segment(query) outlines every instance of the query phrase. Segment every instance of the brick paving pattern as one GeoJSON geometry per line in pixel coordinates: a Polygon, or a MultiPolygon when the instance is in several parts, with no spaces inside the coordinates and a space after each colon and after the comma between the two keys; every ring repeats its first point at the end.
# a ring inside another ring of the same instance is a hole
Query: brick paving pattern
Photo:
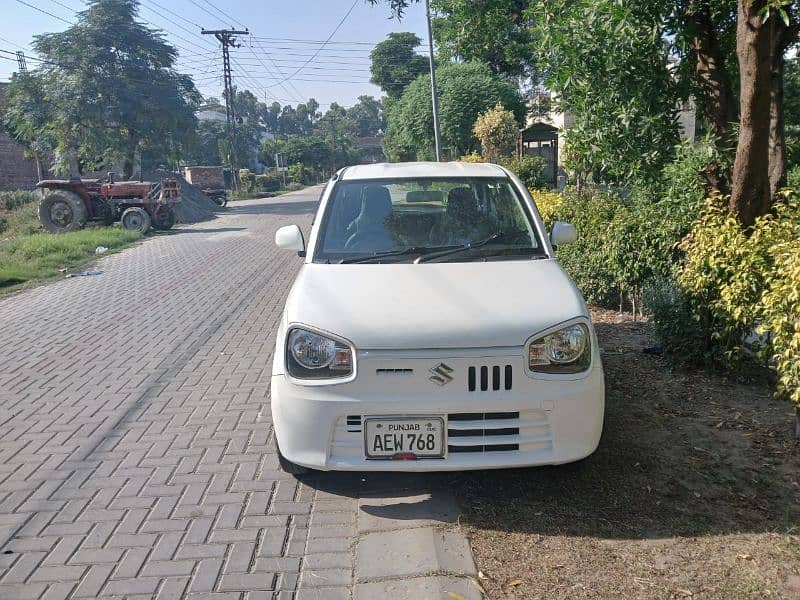
{"type": "Polygon", "coordinates": [[[287,197],[237,204],[226,217],[159,237],[97,264],[103,275],[68,279],[0,300],[0,598],[176,598],[181,597],[260,598],[295,590],[306,540],[312,490],[279,471],[270,428],[268,390],[275,329],[286,293],[301,259],[274,247],[274,230],[290,221],[309,226],[319,192],[317,188],[287,197]]]}
{"type": "Polygon", "coordinates": [[[409,534],[430,548],[392,548],[402,554],[433,557],[430,565],[394,577],[376,565],[356,565],[361,541],[381,547],[393,530],[456,522],[458,508],[435,487],[436,477],[318,474],[300,482],[279,470],[271,429],[268,399],[274,337],[284,298],[302,260],[273,246],[275,229],[294,222],[308,230],[320,188],[268,200],[235,203],[226,216],[152,239],[96,264],[102,275],[68,279],[0,299],[0,600],[90,598],[166,599],[175,598],[235,600],[280,599],[406,597],[391,590],[406,590],[410,597],[439,596],[434,590],[454,589],[466,597],[475,597],[463,579],[450,583],[454,571],[469,574],[475,567],[458,539],[456,558],[443,556],[431,533],[409,534]],[[404,488],[413,500],[391,497],[404,488]],[[397,577],[435,575],[404,582],[397,577]]]}

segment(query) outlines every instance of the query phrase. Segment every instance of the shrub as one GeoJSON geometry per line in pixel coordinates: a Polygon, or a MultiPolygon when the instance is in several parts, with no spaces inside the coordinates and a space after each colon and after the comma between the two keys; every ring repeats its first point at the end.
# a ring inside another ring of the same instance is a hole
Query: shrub
{"type": "Polygon", "coordinates": [[[242,187],[245,191],[250,192],[254,192],[256,184],[256,174],[250,171],[249,169],[244,168],[239,170],[239,178],[242,187]]]}
{"type": "MultiPolygon", "coordinates": [[[[798,321],[791,316],[797,312],[797,291],[800,287],[791,250],[797,251],[797,241],[800,237],[800,209],[790,200],[776,204],[773,213],[759,218],[750,230],[744,232],[737,220],[728,215],[722,198],[707,201],[702,213],[681,245],[686,254],[685,263],[679,271],[671,299],[656,300],[653,309],[656,330],[668,349],[678,358],[685,361],[729,368],[735,367],[746,357],[743,339],[756,330],[766,334],[757,353],[764,357],[771,356],[772,348],[783,357],[794,352],[794,361],[800,361],[793,344],[800,343],[792,339],[798,321]]],[[[784,357],[778,370],[791,380],[793,373],[784,357]]]]}
{"type": "Polygon", "coordinates": [[[548,187],[548,182],[545,176],[546,162],[541,157],[535,156],[523,156],[518,158],[505,159],[501,160],[501,164],[517,175],[528,188],[539,189],[548,187]]]}
{"type": "Polygon", "coordinates": [[[552,228],[553,224],[556,220],[556,216],[564,200],[562,193],[543,190],[531,189],[530,192],[542,218],[548,230],[552,228]]]}
{"type": "Polygon", "coordinates": [[[280,190],[282,186],[282,177],[277,173],[267,173],[269,174],[257,175],[255,178],[254,187],[255,191],[274,192],[280,190]]]}
{"type": "Polygon", "coordinates": [[[488,109],[479,115],[474,124],[473,131],[480,142],[484,155],[489,162],[496,162],[504,155],[512,153],[519,131],[519,127],[513,112],[505,109],[499,101],[494,107],[488,109]]]}
{"type": "Polygon", "coordinates": [[[772,253],[775,259],[774,269],[767,280],[767,289],[761,300],[761,313],[762,319],[760,333],[769,334],[772,348],[772,356],[778,376],[778,393],[787,398],[800,410],[800,235],[775,247],[772,253]]]}
{"type": "Polygon", "coordinates": [[[787,183],[788,188],[792,189],[796,194],[800,194],[800,165],[796,166],[788,172],[787,183]]]}
{"type": "Polygon", "coordinates": [[[35,193],[27,190],[14,190],[12,191],[4,191],[0,192],[0,209],[11,210],[15,209],[27,204],[35,202],[37,198],[35,193]]]}
{"type": "Polygon", "coordinates": [[[462,162],[473,163],[483,163],[487,160],[480,154],[474,152],[467,155],[461,156],[459,160],[462,162]]]}

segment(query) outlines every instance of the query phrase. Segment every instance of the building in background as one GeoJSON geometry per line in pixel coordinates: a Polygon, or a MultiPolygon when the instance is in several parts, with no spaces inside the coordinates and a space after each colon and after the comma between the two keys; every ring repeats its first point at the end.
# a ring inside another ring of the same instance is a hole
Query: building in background
{"type": "MultiPolygon", "coordinates": [[[[25,148],[6,133],[0,131],[0,190],[33,189],[39,180],[36,161],[25,157],[25,148]]],[[[0,81],[0,114],[3,110],[5,89],[9,83],[0,81]]],[[[49,165],[44,165],[45,169],[49,169],[49,165]]],[[[46,171],[43,176],[47,175],[46,171]]]]}

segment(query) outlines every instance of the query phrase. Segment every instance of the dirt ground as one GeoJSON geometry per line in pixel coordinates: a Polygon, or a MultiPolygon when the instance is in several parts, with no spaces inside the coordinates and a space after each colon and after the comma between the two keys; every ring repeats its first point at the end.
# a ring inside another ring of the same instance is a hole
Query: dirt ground
{"type": "Polygon", "coordinates": [[[615,312],[594,311],[606,373],[607,399],[605,431],[598,451],[584,462],[562,467],[493,472],[454,477],[452,483],[464,511],[462,522],[470,538],[486,594],[491,599],[569,598],[800,598],[800,443],[792,436],[793,410],[788,404],[774,400],[766,383],[699,371],[673,371],[664,359],[641,351],[653,343],[647,323],[617,322],[615,312]]]}

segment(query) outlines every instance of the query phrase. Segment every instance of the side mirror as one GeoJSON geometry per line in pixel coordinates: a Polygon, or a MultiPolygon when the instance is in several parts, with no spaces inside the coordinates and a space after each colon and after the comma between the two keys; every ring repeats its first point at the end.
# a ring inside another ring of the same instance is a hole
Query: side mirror
{"type": "Polygon", "coordinates": [[[296,225],[290,225],[279,228],[276,232],[275,237],[275,243],[279,248],[288,250],[297,251],[299,255],[303,255],[305,251],[305,242],[300,228],[296,225]]]}
{"type": "Polygon", "coordinates": [[[570,244],[577,240],[577,231],[573,225],[565,222],[556,221],[553,226],[551,233],[551,243],[555,246],[570,244]]]}

